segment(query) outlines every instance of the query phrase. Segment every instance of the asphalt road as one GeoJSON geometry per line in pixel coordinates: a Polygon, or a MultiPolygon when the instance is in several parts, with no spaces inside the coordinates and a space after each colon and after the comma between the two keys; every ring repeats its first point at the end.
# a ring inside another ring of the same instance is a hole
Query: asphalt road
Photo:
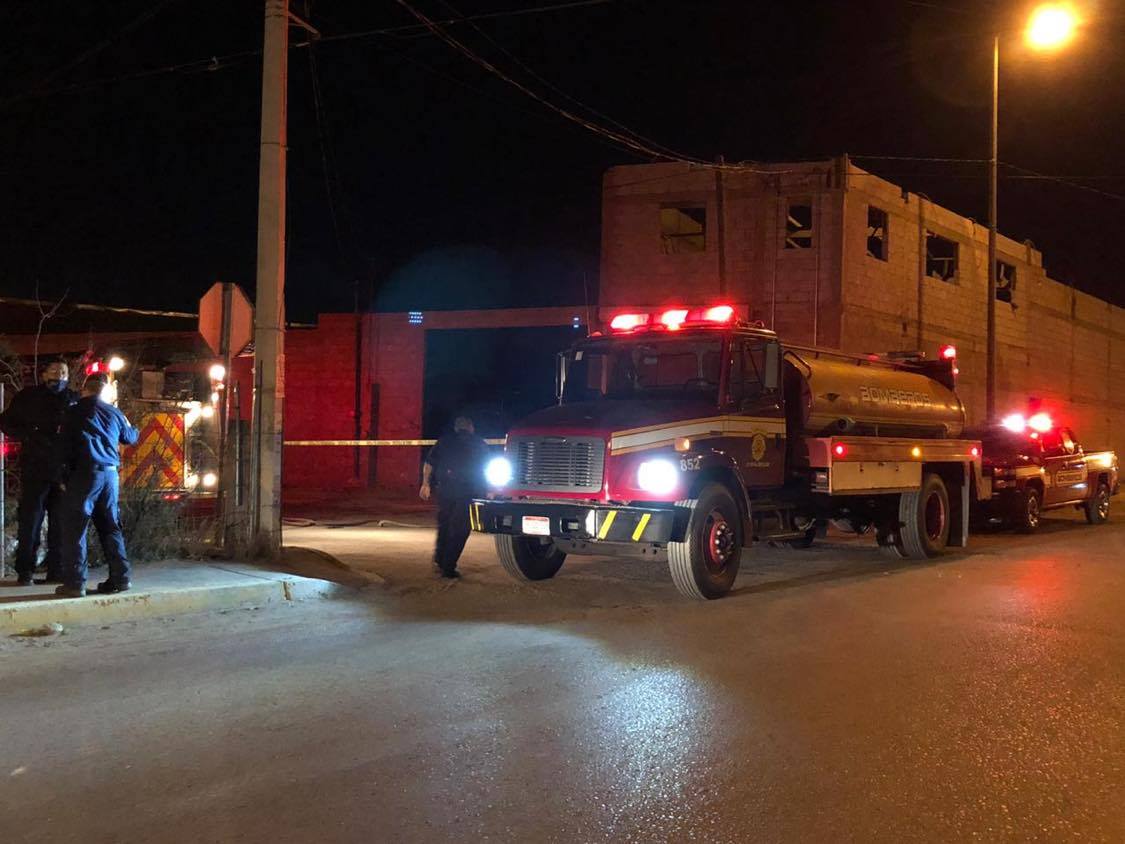
{"type": "Polygon", "coordinates": [[[973,551],[926,565],[892,565],[865,546],[835,541],[805,552],[755,551],[732,597],[705,605],[683,601],[658,566],[570,559],[556,580],[535,586],[507,582],[482,537],[474,537],[460,583],[439,582],[428,572],[428,530],[366,527],[294,529],[290,542],[327,546],[386,580],[348,600],[69,631],[60,638],[0,641],[0,839],[5,842],[294,841],[699,841],[1125,840],[1125,524],[1099,528],[1053,520],[1040,537],[978,536],[973,551]]]}

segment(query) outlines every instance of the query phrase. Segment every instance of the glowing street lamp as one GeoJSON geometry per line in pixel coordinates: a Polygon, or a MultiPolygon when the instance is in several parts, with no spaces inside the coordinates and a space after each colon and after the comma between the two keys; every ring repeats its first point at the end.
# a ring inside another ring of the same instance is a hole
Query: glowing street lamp
{"type": "Polygon", "coordinates": [[[1053,50],[1064,46],[1073,39],[1078,25],[1078,17],[1071,5],[1060,3],[1049,3],[1036,8],[1030,17],[1025,34],[1025,41],[1031,48],[1042,51],[1053,50]]]}
{"type": "MultiPolygon", "coordinates": [[[[988,233],[988,268],[986,354],[986,418],[993,421],[996,417],[996,368],[997,362],[996,329],[997,243],[998,238],[997,215],[998,171],[998,117],[1000,37],[997,33],[993,39],[993,68],[990,135],[988,233]]],[[[1031,14],[1024,33],[1025,43],[1038,52],[1048,52],[1062,48],[1072,40],[1080,23],[1079,16],[1071,4],[1055,2],[1040,5],[1031,14]]]]}

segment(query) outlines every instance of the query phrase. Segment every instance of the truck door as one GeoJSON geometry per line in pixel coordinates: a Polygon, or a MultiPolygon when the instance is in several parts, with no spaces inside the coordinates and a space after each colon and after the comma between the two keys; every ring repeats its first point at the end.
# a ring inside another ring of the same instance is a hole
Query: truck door
{"type": "Polygon", "coordinates": [[[1072,434],[1069,429],[1062,428],[1046,432],[1042,437],[1044,467],[1048,482],[1044,502],[1049,506],[1080,500],[1086,497],[1086,466],[1085,459],[1075,442],[1072,434]]]}
{"type": "Polygon", "coordinates": [[[776,341],[750,338],[736,338],[731,345],[731,362],[728,412],[741,423],[739,433],[730,441],[747,487],[774,487],[783,483],[785,474],[786,436],[784,403],[780,380],[780,350],[776,341]]]}

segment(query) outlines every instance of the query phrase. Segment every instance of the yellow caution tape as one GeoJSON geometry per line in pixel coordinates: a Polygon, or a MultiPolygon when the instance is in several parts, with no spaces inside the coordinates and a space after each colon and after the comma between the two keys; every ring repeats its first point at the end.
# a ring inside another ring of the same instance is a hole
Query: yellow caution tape
{"type": "MultiPolygon", "coordinates": [[[[363,440],[288,440],[283,443],[287,446],[339,446],[362,447],[423,447],[436,445],[437,440],[433,439],[367,439],[363,440]]],[[[485,442],[490,445],[504,445],[507,440],[501,438],[497,439],[486,439],[485,442]]]]}

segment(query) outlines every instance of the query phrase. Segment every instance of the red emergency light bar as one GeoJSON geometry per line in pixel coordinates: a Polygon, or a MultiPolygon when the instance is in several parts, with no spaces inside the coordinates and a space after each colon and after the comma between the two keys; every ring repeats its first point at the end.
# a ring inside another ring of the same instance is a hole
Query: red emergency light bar
{"type": "Polygon", "coordinates": [[[88,363],[85,370],[87,375],[96,374],[102,372],[108,371],[108,368],[100,361],[93,361],[88,363]]]}
{"type": "Polygon", "coordinates": [[[713,326],[729,324],[734,321],[735,309],[730,305],[720,305],[704,308],[693,309],[681,308],[672,308],[656,313],[624,313],[615,315],[610,322],[610,329],[616,332],[626,332],[648,327],[658,327],[668,330],[677,330],[687,325],[713,326]]]}

